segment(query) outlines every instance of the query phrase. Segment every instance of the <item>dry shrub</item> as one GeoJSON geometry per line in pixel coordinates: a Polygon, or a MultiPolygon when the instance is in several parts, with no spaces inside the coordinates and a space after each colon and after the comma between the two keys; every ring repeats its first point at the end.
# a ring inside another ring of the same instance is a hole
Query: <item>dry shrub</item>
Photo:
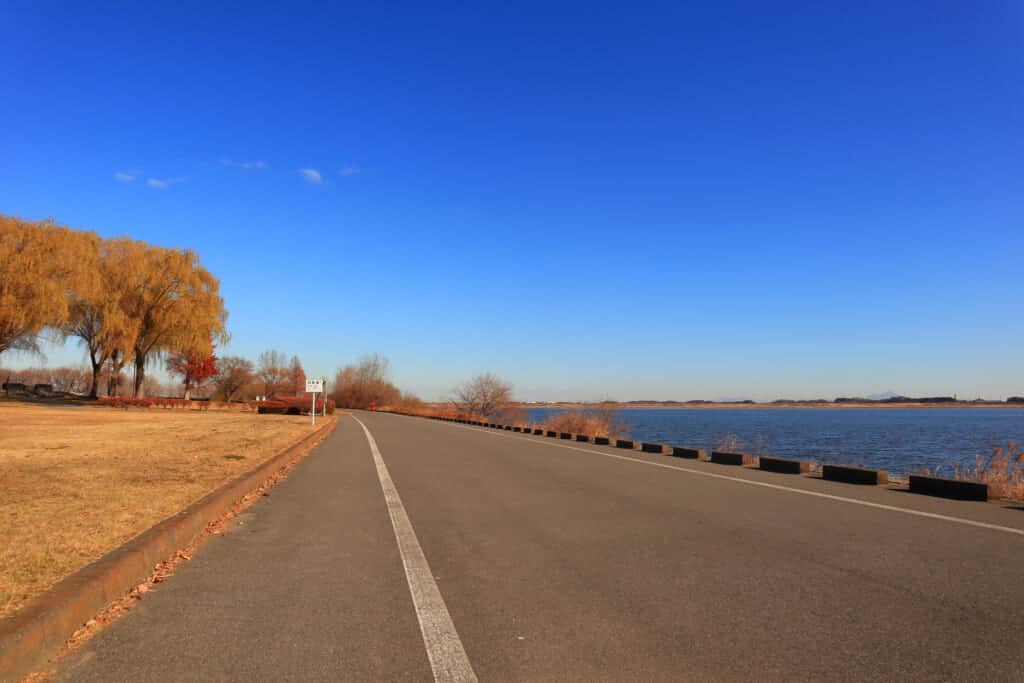
{"type": "Polygon", "coordinates": [[[599,405],[582,409],[567,410],[553,415],[541,422],[539,426],[548,430],[595,436],[606,436],[610,438],[622,438],[630,432],[631,426],[620,417],[617,408],[610,404],[599,404],[599,405]]]}
{"type": "Polygon", "coordinates": [[[515,426],[524,427],[528,425],[530,421],[528,411],[521,406],[509,405],[498,407],[494,414],[497,422],[515,426]]]}
{"type": "Polygon", "coordinates": [[[954,479],[978,481],[989,485],[990,494],[995,497],[1024,500],[1024,450],[1019,449],[1016,443],[1011,441],[1006,448],[997,448],[989,455],[977,454],[973,463],[958,463],[953,466],[954,479]]]}

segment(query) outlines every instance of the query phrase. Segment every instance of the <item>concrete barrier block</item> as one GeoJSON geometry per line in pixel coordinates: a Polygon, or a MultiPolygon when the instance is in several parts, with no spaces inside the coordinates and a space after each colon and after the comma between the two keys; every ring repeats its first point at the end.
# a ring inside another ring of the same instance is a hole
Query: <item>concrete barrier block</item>
{"type": "Polygon", "coordinates": [[[810,472],[810,462],[787,458],[761,456],[759,459],[759,469],[781,473],[798,474],[810,472]]]}
{"type": "Polygon", "coordinates": [[[662,454],[666,451],[664,445],[655,443],[641,442],[641,452],[662,454]]]}
{"type": "Polygon", "coordinates": [[[504,429],[510,431],[514,428],[510,425],[504,425],[504,429]]]}
{"type": "Polygon", "coordinates": [[[909,490],[914,493],[960,500],[977,501],[987,501],[989,496],[988,485],[984,483],[932,476],[920,475],[909,475],[909,490]]]}
{"type": "Polygon", "coordinates": [[[522,428],[518,426],[514,426],[516,427],[513,427],[512,431],[517,432],[522,432],[522,428]]]}
{"type": "Polygon", "coordinates": [[[888,471],[845,465],[823,465],[822,472],[822,478],[828,480],[861,485],[883,485],[888,483],[888,471]]]}
{"type": "Polygon", "coordinates": [[[628,449],[634,449],[634,441],[630,440],[622,439],[617,439],[615,445],[617,448],[628,449]]]}
{"type": "Polygon", "coordinates": [[[736,453],[716,451],[712,451],[710,458],[710,462],[717,464],[740,466],[753,463],[753,456],[741,453],[736,453]]]}
{"type": "Polygon", "coordinates": [[[707,452],[703,449],[696,449],[678,446],[672,448],[672,455],[676,457],[705,460],[707,459],[707,452]]]}
{"type": "Polygon", "coordinates": [[[559,433],[559,438],[562,439],[567,440],[572,439],[573,435],[570,433],[564,432],[559,433]]]}
{"type": "Polygon", "coordinates": [[[554,438],[558,436],[558,432],[550,430],[547,430],[545,436],[547,437],[554,438]]]}
{"type": "Polygon", "coordinates": [[[609,437],[601,436],[595,436],[593,442],[594,444],[601,445],[609,445],[610,441],[609,437]]]}
{"type": "Polygon", "coordinates": [[[539,428],[534,428],[531,432],[535,435],[543,435],[544,431],[543,429],[539,428]]]}
{"type": "Polygon", "coordinates": [[[577,434],[575,438],[576,442],[590,442],[591,438],[590,436],[582,434],[577,434]]]}

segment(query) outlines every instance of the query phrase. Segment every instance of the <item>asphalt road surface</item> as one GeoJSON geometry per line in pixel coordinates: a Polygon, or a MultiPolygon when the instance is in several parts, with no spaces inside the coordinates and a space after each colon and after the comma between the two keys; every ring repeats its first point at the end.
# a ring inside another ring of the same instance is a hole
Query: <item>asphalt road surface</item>
{"type": "Polygon", "coordinates": [[[123,617],[61,663],[57,681],[111,681],[1024,681],[1024,511],[992,504],[946,501],[909,494],[401,416],[360,412],[340,418],[339,426],[291,475],[123,617]]]}

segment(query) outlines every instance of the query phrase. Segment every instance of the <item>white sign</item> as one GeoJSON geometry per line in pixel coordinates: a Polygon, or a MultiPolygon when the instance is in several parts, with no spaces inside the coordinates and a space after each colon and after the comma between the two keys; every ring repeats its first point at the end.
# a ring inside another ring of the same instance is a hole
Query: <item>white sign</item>
{"type": "Polygon", "coordinates": [[[323,379],[312,379],[314,380],[306,379],[306,387],[305,391],[308,393],[323,393],[323,379]]]}

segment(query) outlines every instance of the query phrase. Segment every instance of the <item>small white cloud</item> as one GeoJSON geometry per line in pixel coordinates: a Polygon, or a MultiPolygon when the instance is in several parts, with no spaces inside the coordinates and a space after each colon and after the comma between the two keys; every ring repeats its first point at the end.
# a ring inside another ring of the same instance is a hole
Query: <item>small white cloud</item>
{"type": "Polygon", "coordinates": [[[170,178],[164,179],[148,178],[146,182],[149,187],[160,189],[166,189],[172,185],[184,182],[185,178],[170,178]]]}
{"type": "Polygon", "coordinates": [[[339,174],[343,176],[354,176],[359,174],[363,171],[360,167],[353,165],[348,165],[339,170],[339,174]]]}
{"type": "Polygon", "coordinates": [[[114,178],[119,181],[124,182],[131,182],[135,180],[138,176],[140,172],[134,171],[128,171],[126,172],[117,172],[114,174],[114,178]]]}
{"type": "Polygon", "coordinates": [[[268,164],[261,160],[247,161],[241,161],[226,159],[222,159],[221,162],[223,165],[245,169],[263,169],[268,167],[268,164]]]}
{"type": "Polygon", "coordinates": [[[308,182],[312,184],[322,184],[323,180],[319,171],[311,168],[303,168],[297,172],[308,182]]]}

